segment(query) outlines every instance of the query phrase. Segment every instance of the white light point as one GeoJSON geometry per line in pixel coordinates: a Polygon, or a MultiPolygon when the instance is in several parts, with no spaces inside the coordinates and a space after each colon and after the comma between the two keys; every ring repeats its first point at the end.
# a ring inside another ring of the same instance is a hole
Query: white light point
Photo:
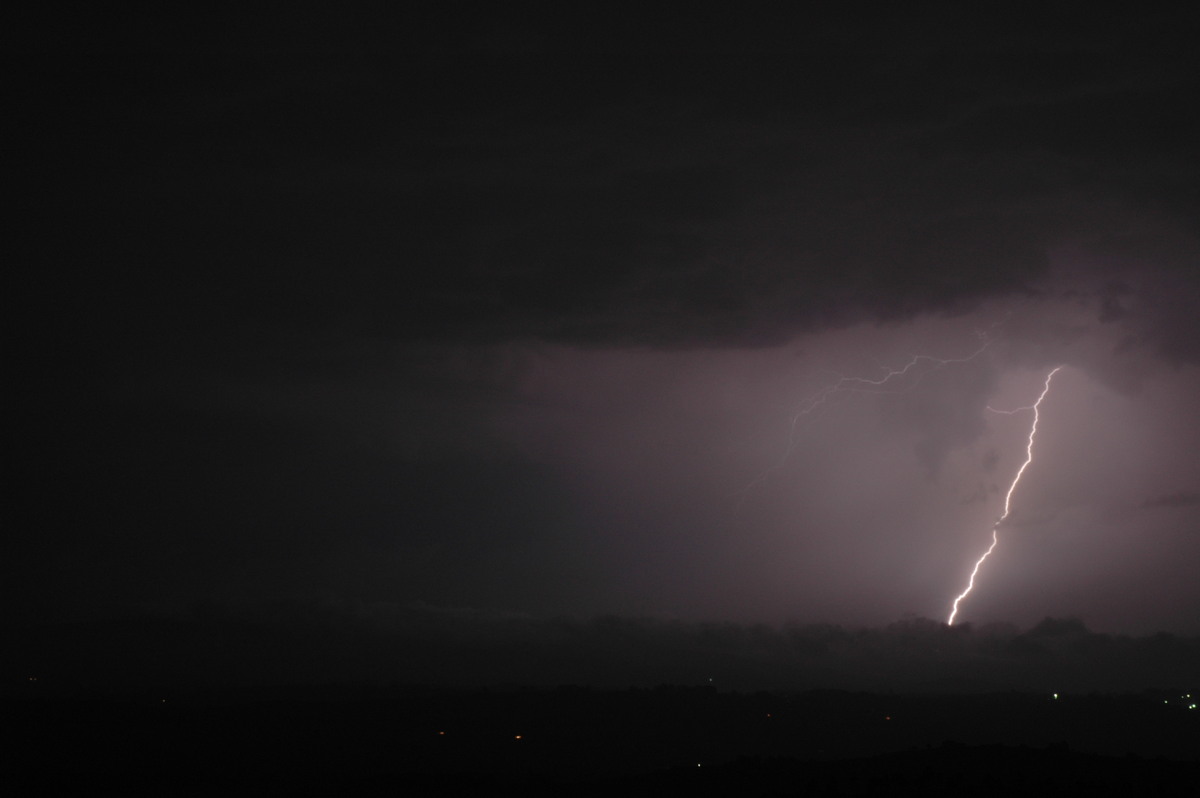
{"type": "Polygon", "coordinates": [[[1033,410],[1033,418],[1027,443],[1027,457],[1018,470],[1005,496],[1004,511],[992,527],[992,542],[976,562],[972,570],[965,590],[954,599],[952,610],[947,621],[947,625],[953,625],[960,603],[973,589],[975,579],[983,563],[994,550],[998,542],[997,530],[1009,515],[1012,496],[1026,469],[1033,460],[1033,446],[1039,419],[1039,406],[1049,391],[1052,378],[1063,366],[1058,366],[1049,372],[1045,380],[1043,390],[1035,402],[1031,405],[1007,411],[1003,411],[988,407],[991,411],[1008,415],[1027,410],[1033,410]]]}

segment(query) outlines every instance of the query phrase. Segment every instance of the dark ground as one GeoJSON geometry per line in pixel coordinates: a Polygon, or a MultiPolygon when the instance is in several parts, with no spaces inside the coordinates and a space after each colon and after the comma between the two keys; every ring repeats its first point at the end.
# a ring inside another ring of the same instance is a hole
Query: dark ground
{"type": "Polygon", "coordinates": [[[580,687],[455,690],[438,688],[362,687],[243,689],[230,693],[132,694],[102,698],[38,697],[32,684],[29,696],[3,702],[5,750],[2,780],[20,795],[63,795],[114,789],[126,795],[339,795],[482,794],[669,794],[677,792],[750,795],[861,794],[914,790],[923,795],[1006,794],[1029,786],[1067,794],[1190,794],[1200,770],[1200,713],[1188,709],[1185,695],[1167,691],[1120,695],[1038,695],[1022,693],[939,696],[870,694],[836,691],[733,693],[700,686],[602,691],[580,687]]]}

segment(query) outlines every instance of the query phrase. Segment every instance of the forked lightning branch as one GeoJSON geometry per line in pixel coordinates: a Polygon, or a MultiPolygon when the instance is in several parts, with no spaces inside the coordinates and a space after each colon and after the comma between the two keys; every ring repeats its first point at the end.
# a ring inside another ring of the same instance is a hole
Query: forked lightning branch
{"type": "MultiPolygon", "coordinates": [[[[778,463],[766,469],[742,490],[743,502],[749,490],[783,467],[795,448],[797,439],[797,428],[802,420],[819,409],[835,396],[842,393],[892,393],[912,390],[927,371],[969,362],[980,356],[988,347],[989,343],[985,336],[983,345],[973,353],[961,358],[938,358],[923,354],[914,356],[900,368],[887,369],[885,374],[877,379],[861,377],[841,377],[801,403],[791,418],[789,431],[783,454],[778,463]],[[917,380],[898,390],[892,385],[914,374],[917,380]],[[917,370],[923,363],[929,369],[917,370]]],[[[1057,366],[1047,374],[1041,392],[1032,404],[1008,410],[997,410],[989,406],[988,411],[1008,415],[1029,411],[1033,414],[1026,446],[1026,457],[1018,469],[1005,495],[1003,511],[991,528],[991,543],[975,562],[969,575],[965,589],[954,598],[947,621],[947,625],[953,625],[962,602],[972,591],[983,564],[999,544],[999,529],[1011,513],[1013,497],[1017,487],[1033,460],[1034,443],[1040,419],[1040,405],[1049,392],[1053,378],[1064,366],[1057,366]]]]}

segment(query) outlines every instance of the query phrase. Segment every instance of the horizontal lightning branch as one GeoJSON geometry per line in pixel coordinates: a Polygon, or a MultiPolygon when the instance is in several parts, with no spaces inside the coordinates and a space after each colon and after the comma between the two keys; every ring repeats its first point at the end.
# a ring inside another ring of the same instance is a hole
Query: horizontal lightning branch
{"type": "Polygon", "coordinates": [[[914,389],[925,375],[935,370],[954,364],[970,362],[987,349],[990,343],[985,332],[979,332],[983,342],[977,350],[966,356],[958,358],[938,358],[923,354],[915,355],[901,368],[887,368],[885,374],[878,379],[843,376],[801,402],[790,420],[786,447],[777,463],[767,468],[742,489],[742,501],[750,489],[784,466],[796,446],[797,430],[803,418],[813,413],[823,406],[835,395],[846,393],[902,393],[914,389]],[[930,364],[931,368],[918,371],[916,379],[902,390],[889,390],[889,385],[909,375],[920,364],[930,364]]]}

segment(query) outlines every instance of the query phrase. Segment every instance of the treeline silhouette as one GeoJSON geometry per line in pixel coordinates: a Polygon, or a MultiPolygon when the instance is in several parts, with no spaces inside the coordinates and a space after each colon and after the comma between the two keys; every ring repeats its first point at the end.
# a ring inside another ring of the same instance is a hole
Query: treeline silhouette
{"type": "Polygon", "coordinates": [[[420,606],[276,604],[247,607],[204,606],[185,614],[9,628],[3,631],[13,653],[0,666],[0,696],[24,697],[33,686],[43,695],[103,696],[167,688],[221,688],[260,685],[351,683],[478,687],[503,684],[552,685],[571,683],[611,689],[659,684],[712,685],[724,690],[801,690],[823,688],[957,693],[1004,690],[1051,692],[1127,691],[1190,684],[1200,672],[1200,638],[1162,633],[1139,637],[1093,632],[1076,619],[1047,619],[1024,631],[1010,625],[947,624],[915,617],[877,628],[851,628],[827,624],[757,625],[685,622],[608,616],[588,619],[552,618],[420,606]]]}

